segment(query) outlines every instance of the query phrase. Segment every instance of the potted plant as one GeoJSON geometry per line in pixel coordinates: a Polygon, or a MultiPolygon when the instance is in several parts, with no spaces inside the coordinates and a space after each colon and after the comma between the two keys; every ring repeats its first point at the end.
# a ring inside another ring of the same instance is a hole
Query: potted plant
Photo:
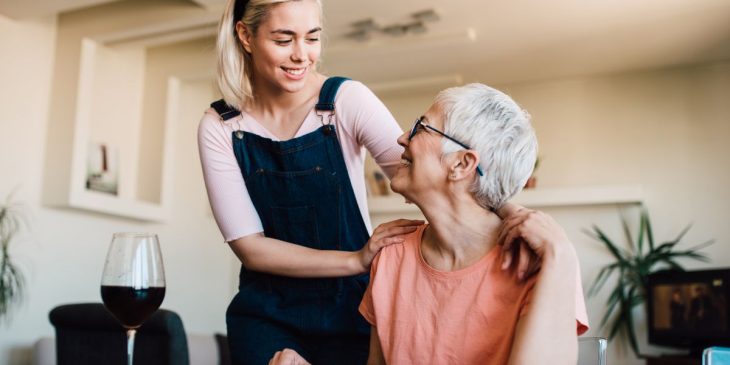
{"type": "Polygon", "coordinates": [[[622,216],[621,221],[628,249],[621,247],[598,227],[594,225],[591,230],[585,230],[585,233],[602,243],[606,247],[613,257],[614,261],[601,269],[589,291],[589,296],[593,296],[599,292],[613,274],[617,274],[616,283],[612,290],[607,303],[607,309],[602,318],[601,327],[609,324],[609,339],[612,339],[622,331],[635,355],[640,358],[644,357],[639,350],[633,320],[632,311],[635,307],[645,304],[647,279],[650,274],[660,270],[667,269],[684,270],[678,259],[689,258],[706,262],[710,260],[703,254],[697,251],[713,243],[713,239],[685,250],[676,249],[678,245],[691,226],[686,226],[674,240],[663,242],[657,245],[654,238],[648,212],[642,208],[640,216],[638,233],[633,237],[626,221],[622,216]]]}
{"type": "Polygon", "coordinates": [[[24,226],[24,221],[18,205],[12,203],[9,197],[5,204],[0,204],[0,321],[7,320],[10,312],[12,305],[20,302],[22,298],[24,286],[24,279],[20,270],[12,260],[9,251],[9,247],[15,236],[24,226]]]}

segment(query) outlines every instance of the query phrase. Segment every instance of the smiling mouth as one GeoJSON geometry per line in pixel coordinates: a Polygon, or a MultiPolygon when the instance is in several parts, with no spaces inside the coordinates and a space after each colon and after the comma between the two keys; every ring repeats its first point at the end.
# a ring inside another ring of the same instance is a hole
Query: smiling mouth
{"type": "Polygon", "coordinates": [[[301,76],[307,69],[306,67],[302,68],[291,68],[281,67],[281,69],[285,71],[287,73],[294,76],[301,76]]]}
{"type": "Polygon", "coordinates": [[[410,167],[412,163],[412,161],[404,155],[401,156],[401,160],[400,162],[402,166],[406,167],[410,167]]]}

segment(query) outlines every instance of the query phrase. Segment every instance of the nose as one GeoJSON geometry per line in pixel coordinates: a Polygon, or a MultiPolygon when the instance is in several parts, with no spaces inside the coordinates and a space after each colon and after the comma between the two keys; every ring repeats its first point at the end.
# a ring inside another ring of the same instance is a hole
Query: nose
{"type": "Polygon", "coordinates": [[[398,137],[397,142],[400,145],[405,148],[407,147],[410,141],[409,142],[408,135],[408,130],[398,137]]]}
{"type": "Polygon", "coordinates": [[[306,46],[301,42],[303,41],[296,41],[298,42],[293,42],[292,52],[291,56],[291,60],[295,62],[301,62],[305,60],[306,58],[306,46]]]}

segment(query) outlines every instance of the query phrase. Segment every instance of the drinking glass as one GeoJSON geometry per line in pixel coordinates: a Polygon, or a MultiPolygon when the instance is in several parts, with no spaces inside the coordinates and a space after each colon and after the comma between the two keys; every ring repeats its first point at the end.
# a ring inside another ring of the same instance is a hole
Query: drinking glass
{"type": "Polygon", "coordinates": [[[127,331],[127,361],[129,365],[133,364],[133,353],[136,330],[158,309],[164,299],[165,291],[165,278],[159,242],[156,234],[146,233],[115,233],[109,246],[101,281],[101,294],[104,305],[127,331]]]}

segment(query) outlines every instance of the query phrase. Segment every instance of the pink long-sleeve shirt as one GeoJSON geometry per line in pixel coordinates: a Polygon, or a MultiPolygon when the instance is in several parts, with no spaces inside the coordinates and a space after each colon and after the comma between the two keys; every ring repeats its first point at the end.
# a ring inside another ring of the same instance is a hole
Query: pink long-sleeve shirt
{"type": "MultiPolygon", "coordinates": [[[[213,109],[208,109],[202,118],[198,130],[198,146],[208,198],[216,221],[225,241],[229,242],[242,237],[263,231],[262,224],[249,195],[232,147],[232,132],[238,130],[249,132],[274,140],[279,139],[250,115],[244,112],[238,117],[223,122],[213,109]]],[[[384,104],[362,83],[354,81],[345,81],[338,91],[335,103],[335,123],[345,162],[361,215],[370,233],[371,225],[368,211],[364,173],[365,148],[370,152],[376,162],[389,177],[395,172],[403,150],[396,141],[402,130],[384,104]]],[[[297,132],[295,138],[314,131],[322,126],[318,116],[311,110],[297,132]]]]}

